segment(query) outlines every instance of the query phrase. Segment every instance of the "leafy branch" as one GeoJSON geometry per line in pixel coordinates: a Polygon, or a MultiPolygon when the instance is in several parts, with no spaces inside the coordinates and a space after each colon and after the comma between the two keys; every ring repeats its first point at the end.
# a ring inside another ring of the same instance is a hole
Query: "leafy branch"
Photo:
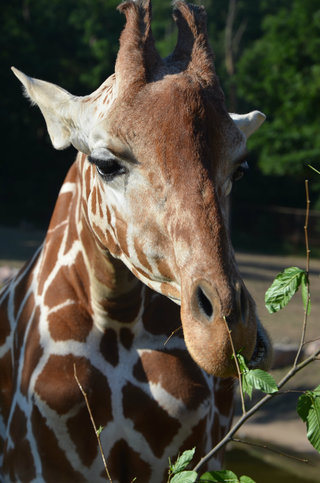
{"type": "MultiPolygon", "coordinates": [[[[295,267],[290,267],[279,273],[266,293],[265,300],[266,306],[270,313],[277,312],[285,307],[301,286],[302,297],[304,308],[304,317],[301,338],[295,360],[291,368],[277,385],[272,376],[264,371],[258,369],[250,370],[247,366],[245,359],[240,353],[235,354],[233,348],[233,355],[237,360],[237,369],[241,383],[240,389],[243,411],[242,417],[238,421],[212,450],[200,460],[193,470],[197,472],[201,466],[211,458],[224,446],[230,441],[234,440],[233,436],[245,422],[278,393],[280,389],[300,371],[312,362],[319,359],[320,349],[303,361],[298,363],[305,340],[307,322],[310,311],[310,288],[309,275],[310,253],[308,237],[309,208],[310,204],[308,184],[307,179],[305,183],[307,205],[304,229],[306,246],[306,270],[295,267]],[[251,399],[253,389],[259,389],[267,394],[246,412],[244,404],[244,396],[246,392],[251,399]]],[[[315,449],[320,453],[320,385],[313,391],[306,391],[298,398],[297,411],[302,420],[306,423],[308,439],[315,449]]],[[[214,480],[209,479],[206,481],[228,481],[230,479],[214,480]]],[[[231,481],[242,481],[241,480],[230,480],[231,481]]]]}
{"type": "Polygon", "coordinates": [[[195,483],[197,480],[203,483],[208,482],[213,482],[222,483],[226,482],[231,483],[256,483],[250,477],[243,475],[238,479],[236,474],[229,470],[224,470],[207,472],[200,476],[200,478],[196,470],[187,470],[187,468],[190,464],[194,456],[195,448],[191,450],[187,450],[180,455],[175,463],[169,465],[169,474],[168,483],[195,483]]]}

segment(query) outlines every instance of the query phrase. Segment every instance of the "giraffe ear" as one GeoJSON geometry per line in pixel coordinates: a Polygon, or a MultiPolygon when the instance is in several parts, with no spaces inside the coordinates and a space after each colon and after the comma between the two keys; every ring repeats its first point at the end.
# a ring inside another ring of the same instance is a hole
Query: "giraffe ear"
{"type": "Polygon", "coordinates": [[[59,150],[67,148],[71,143],[79,150],[88,154],[89,150],[84,133],[80,133],[79,127],[76,121],[80,117],[81,109],[81,98],[72,95],[62,88],[54,84],[29,77],[17,69],[12,67],[14,73],[24,86],[26,96],[35,104],[39,107],[45,119],[47,127],[53,146],[59,150]]]}
{"type": "Polygon", "coordinates": [[[230,113],[230,116],[240,130],[245,134],[246,138],[249,138],[262,124],[267,117],[261,112],[256,110],[246,114],[241,115],[232,113],[230,113]]]}

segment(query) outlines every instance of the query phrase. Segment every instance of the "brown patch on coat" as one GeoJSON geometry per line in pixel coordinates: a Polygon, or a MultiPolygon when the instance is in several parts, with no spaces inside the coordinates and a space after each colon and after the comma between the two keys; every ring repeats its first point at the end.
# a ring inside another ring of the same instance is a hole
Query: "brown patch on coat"
{"type": "Polygon", "coordinates": [[[15,446],[5,454],[4,459],[3,472],[12,475],[11,481],[16,481],[16,477],[21,481],[28,483],[29,482],[36,478],[36,472],[29,441],[26,440],[27,432],[27,424],[26,417],[22,410],[16,404],[10,426],[10,435],[15,446]]]}
{"type": "Polygon", "coordinates": [[[91,165],[89,165],[87,169],[85,171],[84,184],[85,182],[85,197],[86,201],[88,200],[90,195],[91,189],[91,185],[92,169],[94,169],[96,168],[91,165]]]}
{"type": "Polygon", "coordinates": [[[153,270],[144,252],[141,248],[139,244],[137,239],[135,237],[134,242],[134,247],[139,260],[145,269],[152,273],[153,271],[153,270]]]}
{"type": "Polygon", "coordinates": [[[76,257],[74,264],[70,266],[62,266],[57,273],[50,286],[47,290],[45,295],[44,302],[48,307],[54,307],[63,303],[68,300],[80,301],[85,306],[89,313],[91,313],[91,308],[89,299],[90,295],[90,282],[89,277],[82,253],[80,251],[76,257]]]}
{"type": "Polygon", "coordinates": [[[73,221],[69,221],[67,224],[62,227],[63,230],[67,230],[67,238],[66,236],[64,255],[65,255],[71,250],[74,245],[74,244],[78,239],[79,235],[78,234],[76,223],[73,221]]]}
{"type": "Polygon", "coordinates": [[[123,346],[129,351],[131,349],[134,337],[134,335],[130,329],[126,328],[122,328],[121,330],[120,328],[120,341],[123,346]]]}
{"type": "Polygon", "coordinates": [[[96,211],[97,205],[97,188],[95,187],[94,186],[92,190],[91,201],[91,211],[93,215],[96,215],[97,209],[96,211]]]}
{"type": "Polygon", "coordinates": [[[25,343],[25,349],[21,379],[21,383],[20,386],[21,392],[24,396],[28,395],[30,380],[43,354],[43,349],[40,344],[39,323],[40,311],[39,307],[37,307],[29,330],[28,337],[25,343]]]}
{"type": "MultiPolygon", "coordinates": [[[[229,428],[229,424],[227,428],[226,427],[221,425],[219,417],[219,413],[215,412],[213,424],[211,429],[212,441],[212,447],[216,446],[223,438],[227,432],[229,428]]],[[[223,448],[219,450],[220,451],[216,453],[215,458],[222,464],[224,458],[226,447],[223,447],[223,448]]],[[[231,418],[230,420],[230,425],[231,423],[231,418]]]]}
{"type": "MultiPolygon", "coordinates": [[[[79,410],[75,416],[68,419],[67,426],[71,439],[75,443],[78,454],[83,464],[90,468],[98,453],[98,446],[97,439],[90,420],[88,411],[86,405],[79,410]]],[[[98,427],[102,426],[101,421],[95,421],[96,426],[98,427]]]]}
{"type": "MultiPolygon", "coordinates": [[[[206,429],[207,423],[206,418],[203,418],[193,427],[190,435],[185,439],[183,443],[179,448],[179,452],[174,455],[169,455],[172,462],[176,461],[179,455],[180,455],[185,451],[190,449],[195,448],[195,453],[191,464],[186,468],[191,470],[194,465],[204,456],[206,447],[205,448],[206,436],[206,429]]],[[[168,473],[167,468],[164,473],[163,481],[167,481],[168,473]]],[[[207,465],[203,465],[201,468],[201,474],[203,474],[206,470],[207,465]]]]}
{"type": "Polygon", "coordinates": [[[12,360],[12,356],[10,347],[7,352],[2,357],[0,360],[0,383],[1,405],[1,413],[4,419],[5,424],[7,422],[10,412],[11,405],[13,393],[13,375],[12,360]]]}
{"type": "MultiPolygon", "coordinates": [[[[48,483],[67,483],[74,482],[81,483],[86,481],[84,477],[77,471],[73,468],[68,460],[65,452],[60,447],[57,439],[53,431],[47,426],[45,418],[41,414],[37,406],[34,406],[32,412],[31,419],[34,436],[37,442],[39,456],[41,460],[42,468],[42,478],[48,483]]],[[[55,391],[57,392],[56,388],[60,386],[55,386],[55,391]]]]}
{"type": "Polygon", "coordinates": [[[215,378],[215,405],[219,413],[225,416],[229,416],[231,415],[234,403],[234,387],[235,379],[231,378],[222,379],[220,378],[215,378]]]}
{"type": "MultiPolygon", "coordinates": [[[[33,306],[28,302],[30,301],[25,302],[23,309],[22,304],[25,299],[27,293],[30,288],[32,281],[32,271],[33,265],[28,271],[28,272],[19,282],[16,286],[14,292],[14,318],[16,319],[19,311],[22,309],[24,316],[27,320],[31,313],[33,306]]],[[[33,298],[33,293],[29,297],[33,298]]]]}
{"type": "MultiPolygon", "coordinates": [[[[112,479],[120,482],[121,483],[128,483],[134,480],[134,478],[141,482],[149,482],[151,475],[151,468],[149,464],[142,460],[140,454],[133,449],[129,447],[128,443],[124,439],[120,439],[115,443],[110,452],[108,460],[108,469],[112,479]]],[[[105,476],[104,472],[103,476],[105,476]]]]}
{"type": "Polygon", "coordinates": [[[11,333],[11,329],[8,317],[8,305],[9,293],[3,300],[1,305],[0,306],[0,318],[1,322],[0,327],[0,346],[4,344],[5,343],[7,338],[10,334],[11,333]]]}
{"type": "Polygon", "coordinates": [[[70,339],[75,340],[80,342],[84,342],[92,329],[93,325],[92,317],[88,312],[81,304],[81,302],[76,302],[61,308],[58,310],[51,313],[48,317],[49,332],[54,341],[61,341],[70,339]]]}
{"type": "MultiPolygon", "coordinates": [[[[172,334],[172,332],[181,327],[180,310],[179,306],[178,306],[163,296],[158,295],[152,299],[152,303],[147,303],[142,317],[144,326],[147,331],[155,335],[160,335],[162,334],[167,337],[172,334]]],[[[176,336],[182,336],[182,330],[175,333],[176,336]]]]}
{"type": "MultiPolygon", "coordinates": [[[[70,191],[71,192],[66,192],[59,194],[58,200],[52,215],[49,228],[53,229],[63,222],[69,218],[70,206],[74,197],[74,193],[70,191]]],[[[65,232],[65,226],[58,229],[59,231],[65,232]]]]}
{"type": "Polygon", "coordinates": [[[89,360],[84,357],[75,357],[70,354],[65,356],[55,355],[51,355],[41,373],[36,380],[35,391],[48,405],[51,409],[55,410],[58,414],[65,414],[78,404],[84,405],[83,397],[75,380],[74,375],[74,364],[75,362],[78,378],[84,390],[87,394],[88,398],[95,420],[100,420],[103,426],[110,415],[111,402],[110,397],[110,389],[105,376],[91,364],[89,360]]]}
{"type": "MultiPolygon", "coordinates": [[[[15,334],[13,349],[14,347],[14,355],[16,360],[19,360],[21,351],[24,346],[24,341],[26,328],[35,307],[35,297],[32,291],[25,300],[25,303],[23,307],[20,304],[20,309],[22,309],[20,315],[19,319],[17,322],[17,326],[15,334]]],[[[35,313],[37,318],[39,314],[37,311],[35,313]]],[[[35,318],[35,315],[32,317],[35,318]]]]}
{"type": "Polygon", "coordinates": [[[187,409],[192,410],[197,409],[205,401],[210,399],[210,393],[202,372],[199,367],[195,364],[186,350],[179,350],[177,349],[169,352],[157,351],[147,352],[143,353],[133,369],[133,373],[137,380],[149,383],[159,384],[170,394],[177,399],[183,402],[187,409]]]}
{"type": "Polygon", "coordinates": [[[119,354],[117,336],[116,332],[112,329],[107,329],[103,335],[101,339],[100,346],[100,351],[104,358],[108,362],[115,367],[119,361],[119,354]]]}
{"type": "Polygon", "coordinates": [[[116,218],[116,224],[114,228],[114,232],[116,233],[116,238],[123,254],[124,253],[130,260],[130,255],[128,247],[127,234],[127,225],[121,218],[121,217],[120,213],[116,210],[114,210],[115,220],[116,218]]]}
{"type": "Polygon", "coordinates": [[[103,210],[102,207],[102,202],[103,204],[101,193],[99,189],[96,190],[97,194],[97,197],[99,209],[99,214],[102,219],[104,216],[103,210]]]}
{"type": "Polygon", "coordinates": [[[38,282],[38,294],[42,295],[44,288],[44,286],[49,276],[56,266],[57,265],[58,253],[60,247],[64,236],[64,231],[59,230],[58,232],[53,235],[48,236],[43,250],[43,257],[41,263],[41,271],[40,269],[41,276],[38,282]]]}
{"type": "Polygon", "coordinates": [[[159,405],[150,395],[146,394],[143,390],[129,382],[123,389],[123,406],[124,416],[132,420],[134,425],[135,430],[142,434],[147,441],[156,457],[161,458],[167,445],[169,445],[175,435],[182,425],[174,418],[173,418],[163,409],[159,405]]]}
{"type": "Polygon", "coordinates": [[[162,276],[167,279],[172,281],[175,280],[176,280],[176,278],[171,269],[166,259],[161,259],[157,261],[157,267],[162,276]]]}
{"type": "MultiPolygon", "coordinates": [[[[117,321],[123,323],[131,323],[135,321],[139,313],[142,301],[141,296],[141,288],[138,284],[134,289],[129,292],[114,299],[103,299],[99,301],[101,306],[112,320],[117,321]]],[[[116,281],[114,281],[114,286],[109,288],[117,289],[116,281]]]]}

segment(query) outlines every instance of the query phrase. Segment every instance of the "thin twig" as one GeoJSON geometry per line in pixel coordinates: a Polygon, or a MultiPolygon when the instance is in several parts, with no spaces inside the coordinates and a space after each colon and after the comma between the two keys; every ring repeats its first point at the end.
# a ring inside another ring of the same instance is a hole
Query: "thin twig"
{"type": "Polygon", "coordinates": [[[301,338],[299,346],[294,362],[293,366],[295,367],[297,365],[305,340],[306,331],[308,318],[309,307],[310,301],[310,284],[309,279],[310,257],[310,253],[308,235],[309,214],[310,208],[310,202],[309,193],[308,180],[305,180],[306,202],[306,212],[304,230],[305,236],[306,258],[306,273],[307,295],[307,300],[304,311],[304,317],[302,329],[301,338]]]}
{"type": "Polygon", "coordinates": [[[182,329],[182,326],[179,327],[173,331],[164,343],[165,346],[171,338],[175,335],[175,333],[182,329]]]}
{"type": "Polygon", "coordinates": [[[304,342],[304,345],[306,345],[313,342],[320,340],[320,337],[314,339],[312,339],[304,342]]]}
{"type": "Polygon", "coordinates": [[[243,414],[246,414],[246,410],[245,405],[243,392],[242,381],[242,377],[237,356],[234,346],[231,333],[231,329],[230,331],[225,315],[223,318],[228,334],[230,341],[230,342],[232,349],[233,355],[235,362],[237,370],[239,380],[240,394],[243,414]]]}
{"type": "Polygon", "coordinates": [[[288,458],[296,460],[300,462],[307,463],[309,462],[309,460],[304,458],[300,458],[292,455],[290,455],[279,450],[274,448],[272,448],[264,444],[261,444],[243,440],[235,438],[231,438],[231,441],[238,443],[241,443],[247,445],[264,449],[274,453],[279,454],[288,458]]]}
{"type": "Polygon", "coordinates": [[[74,362],[74,377],[83,396],[85,400],[88,411],[91,421],[93,427],[97,438],[100,451],[103,462],[108,480],[112,483],[112,480],[109,472],[107,466],[106,460],[103,451],[100,438],[100,431],[98,430],[97,429],[92,413],[87,396],[87,395],[82,386],[77,376],[76,368],[76,364],[74,362]]]}
{"type": "MultiPolygon", "coordinates": [[[[272,398],[278,393],[272,393],[265,396],[259,401],[242,416],[238,421],[229,431],[222,440],[203,457],[197,464],[194,468],[194,471],[198,471],[200,467],[212,457],[224,446],[230,441],[232,437],[244,423],[272,398]]],[[[281,380],[278,385],[279,389],[285,385],[294,375],[316,359],[320,353],[320,349],[317,351],[295,367],[293,366],[288,372],[281,380]]]]}

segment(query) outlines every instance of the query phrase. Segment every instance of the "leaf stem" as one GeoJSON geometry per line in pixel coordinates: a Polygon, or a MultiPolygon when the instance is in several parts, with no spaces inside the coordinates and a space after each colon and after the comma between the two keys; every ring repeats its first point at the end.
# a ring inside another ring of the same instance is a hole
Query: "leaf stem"
{"type": "Polygon", "coordinates": [[[309,460],[304,458],[300,458],[283,452],[277,449],[269,447],[268,445],[256,443],[235,438],[231,438],[231,441],[238,443],[246,444],[247,445],[264,449],[274,453],[279,454],[288,458],[296,460],[300,462],[307,463],[309,462],[309,460]]]}
{"type": "Polygon", "coordinates": [[[243,392],[242,381],[242,376],[236,352],[234,346],[231,333],[232,331],[230,330],[225,316],[223,316],[223,318],[230,341],[231,346],[236,367],[238,375],[239,380],[240,392],[241,401],[243,414],[246,414],[246,410],[245,405],[243,392]]]}

